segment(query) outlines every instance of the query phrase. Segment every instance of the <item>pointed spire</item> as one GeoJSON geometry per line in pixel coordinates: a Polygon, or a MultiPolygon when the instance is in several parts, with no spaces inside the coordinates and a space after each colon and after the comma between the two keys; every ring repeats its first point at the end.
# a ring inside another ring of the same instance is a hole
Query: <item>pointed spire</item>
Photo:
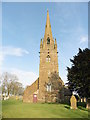
{"type": "Polygon", "coordinates": [[[47,17],[45,29],[45,38],[49,37],[48,36],[52,38],[52,37],[51,24],[50,23],[49,12],[47,8],[47,17]]]}
{"type": "Polygon", "coordinates": [[[51,27],[50,23],[49,12],[47,8],[47,16],[46,25],[47,27],[51,27]]]}

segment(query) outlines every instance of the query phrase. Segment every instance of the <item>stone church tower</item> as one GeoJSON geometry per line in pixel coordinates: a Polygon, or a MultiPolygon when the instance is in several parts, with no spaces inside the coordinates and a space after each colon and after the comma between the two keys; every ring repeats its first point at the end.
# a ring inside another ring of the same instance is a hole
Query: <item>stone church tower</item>
{"type": "Polygon", "coordinates": [[[45,33],[43,41],[41,38],[40,49],[40,59],[39,74],[39,89],[40,95],[39,95],[41,99],[42,97],[43,101],[45,96],[42,94],[45,94],[46,89],[42,86],[45,86],[45,82],[49,83],[48,82],[48,81],[50,74],[51,73],[55,71],[58,72],[58,57],[57,52],[58,54],[57,49],[57,45],[56,40],[55,38],[55,42],[53,37],[52,34],[50,20],[49,16],[49,12],[47,9],[47,17],[45,29],[45,33]]]}
{"type": "MultiPolygon", "coordinates": [[[[40,49],[40,57],[39,72],[39,78],[30,86],[28,86],[24,92],[23,101],[26,102],[32,102],[36,101],[45,102],[45,95],[46,91],[51,91],[51,86],[49,86],[45,87],[45,83],[48,83],[49,81],[50,74],[56,71],[59,75],[58,66],[58,58],[57,45],[56,38],[55,41],[52,35],[50,20],[49,16],[49,12],[47,9],[47,17],[46,21],[45,32],[43,40],[41,38],[40,49]],[[35,94],[35,98],[34,96],[35,94]]],[[[60,82],[62,83],[63,86],[64,84],[63,82],[60,78],[60,82]]]]}

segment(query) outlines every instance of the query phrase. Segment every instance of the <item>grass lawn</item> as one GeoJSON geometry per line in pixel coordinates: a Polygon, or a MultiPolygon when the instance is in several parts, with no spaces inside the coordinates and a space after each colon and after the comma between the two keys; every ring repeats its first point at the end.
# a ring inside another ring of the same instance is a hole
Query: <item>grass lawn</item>
{"type": "Polygon", "coordinates": [[[85,108],[81,109],[82,108],[75,110],[71,110],[69,106],[64,104],[45,104],[47,103],[43,104],[37,103],[38,104],[31,103],[33,104],[29,103],[23,103],[22,101],[18,100],[17,101],[12,99],[13,100],[7,100],[2,102],[2,112],[3,112],[2,114],[3,118],[87,118],[88,116],[88,112],[85,108]]]}

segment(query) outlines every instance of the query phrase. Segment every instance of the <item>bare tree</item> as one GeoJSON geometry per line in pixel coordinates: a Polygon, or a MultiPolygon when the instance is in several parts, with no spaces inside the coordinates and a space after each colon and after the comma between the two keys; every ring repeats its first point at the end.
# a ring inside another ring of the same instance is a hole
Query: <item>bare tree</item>
{"type": "Polygon", "coordinates": [[[49,80],[48,83],[45,83],[45,87],[48,89],[46,89],[45,100],[46,102],[50,101],[48,102],[59,102],[60,100],[59,101],[60,97],[60,93],[59,95],[61,88],[62,90],[62,86],[63,87],[61,78],[60,78],[58,73],[56,72],[55,72],[51,73],[51,75],[49,76],[49,80]]]}
{"type": "Polygon", "coordinates": [[[15,95],[19,94],[17,95],[22,94],[20,92],[21,90],[23,95],[23,87],[21,83],[19,81],[18,83],[18,78],[15,74],[11,74],[7,72],[4,72],[1,77],[2,85],[2,94],[4,94],[4,93],[8,95],[9,96],[11,94],[15,95]]]}
{"type": "Polygon", "coordinates": [[[51,73],[51,76],[49,78],[49,82],[51,85],[53,91],[58,90],[58,92],[61,88],[62,84],[60,80],[60,78],[57,72],[55,72],[51,73]]]}

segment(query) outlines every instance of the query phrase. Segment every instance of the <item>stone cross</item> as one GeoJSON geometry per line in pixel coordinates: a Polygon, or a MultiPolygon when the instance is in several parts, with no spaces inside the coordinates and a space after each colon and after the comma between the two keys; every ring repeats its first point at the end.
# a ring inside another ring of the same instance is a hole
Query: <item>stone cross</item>
{"type": "Polygon", "coordinates": [[[77,101],[74,95],[72,95],[70,101],[71,105],[71,109],[77,109],[77,101]]]}

